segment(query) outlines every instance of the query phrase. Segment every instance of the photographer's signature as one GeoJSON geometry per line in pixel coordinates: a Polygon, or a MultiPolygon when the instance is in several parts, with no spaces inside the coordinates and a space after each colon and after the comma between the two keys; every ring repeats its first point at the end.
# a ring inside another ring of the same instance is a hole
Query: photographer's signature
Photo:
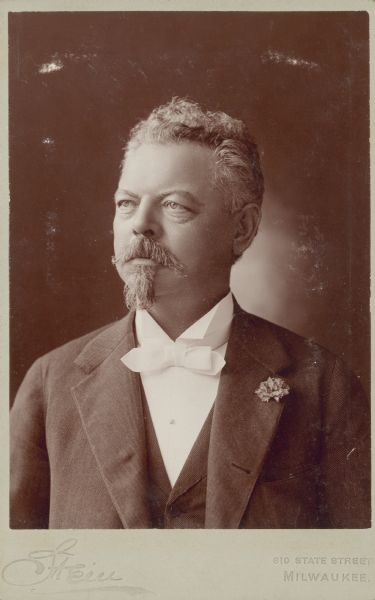
{"type": "Polygon", "coordinates": [[[127,591],[132,595],[146,593],[150,593],[150,591],[140,587],[125,585],[119,583],[125,580],[113,570],[106,572],[95,567],[96,563],[88,564],[76,560],[74,549],[78,543],[77,539],[71,538],[61,543],[53,549],[30,551],[26,557],[14,560],[5,565],[1,572],[2,579],[9,585],[15,586],[32,587],[39,586],[49,581],[53,581],[68,584],[85,584],[86,588],[76,587],[77,591],[84,591],[100,589],[104,591],[119,590],[127,591]]]}

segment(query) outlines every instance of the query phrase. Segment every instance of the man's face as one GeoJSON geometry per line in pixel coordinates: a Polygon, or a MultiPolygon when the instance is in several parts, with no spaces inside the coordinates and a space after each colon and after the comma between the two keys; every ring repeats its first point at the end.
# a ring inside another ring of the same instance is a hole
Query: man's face
{"type": "Polygon", "coordinates": [[[197,143],[184,142],[179,144],[143,144],[127,156],[115,196],[116,210],[114,221],[114,242],[115,256],[119,259],[116,266],[122,279],[127,283],[137,273],[141,273],[143,269],[152,275],[155,300],[167,294],[199,293],[201,297],[213,287],[227,291],[230,270],[233,260],[233,246],[234,226],[233,219],[224,206],[224,197],[213,188],[214,156],[210,149],[197,143]],[[134,259],[123,261],[120,257],[128,252],[138,241],[146,238],[155,243],[171,255],[172,264],[162,266],[157,259],[134,259]]]}

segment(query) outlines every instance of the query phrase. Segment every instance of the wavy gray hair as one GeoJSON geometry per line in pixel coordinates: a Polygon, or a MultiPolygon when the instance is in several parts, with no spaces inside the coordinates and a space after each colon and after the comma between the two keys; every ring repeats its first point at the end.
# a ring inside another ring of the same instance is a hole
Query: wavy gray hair
{"type": "Polygon", "coordinates": [[[127,154],[145,143],[177,143],[185,141],[197,142],[212,149],[216,157],[216,164],[214,185],[226,196],[230,194],[226,204],[231,213],[248,203],[261,205],[264,189],[264,183],[257,146],[247,130],[246,126],[241,120],[235,119],[223,112],[216,112],[206,111],[197,103],[189,99],[174,97],[171,101],[154,109],[147,118],[141,121],[131,130],[128,143],[125,148],[124,164],[127,154]]]}

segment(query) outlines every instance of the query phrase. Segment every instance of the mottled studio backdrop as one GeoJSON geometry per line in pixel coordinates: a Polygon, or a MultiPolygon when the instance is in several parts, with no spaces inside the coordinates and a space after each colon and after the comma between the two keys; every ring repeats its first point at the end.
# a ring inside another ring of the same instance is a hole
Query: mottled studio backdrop
{"type": "Polygon", "coordinates": [[[368,96],[368,15],[362,12],[321,13],[155,12],[47,12],[10,14],[10,183],[11,205],[11,376],[13,393],[33,360],[56,346],[124,315],[121,283],[111,265],[112,241],[113,195],[117,182],[122,151],[129,128],[154,107],[176,95],[185,95],[245,120],[259,144],[266,182],[263,221],[257,239],[233,271],[233,289],[243,307],[306,336],[310,336],[344,358],[369,388],[369,149],[368,96]]]}

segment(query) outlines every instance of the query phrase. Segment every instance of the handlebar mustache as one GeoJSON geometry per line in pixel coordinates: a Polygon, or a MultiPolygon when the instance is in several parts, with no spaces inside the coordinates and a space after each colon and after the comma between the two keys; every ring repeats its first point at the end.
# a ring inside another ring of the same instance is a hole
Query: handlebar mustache
{"type": "Polygon", "coordinates": [[[156,263],[171,269],[178,271],[184,271],[184,266],[170,251],[166,249],[157,242],[144,236],[142,236],[133,240],[126,249],[125,249],[117,256],[113,256],[111,260],[113,265],[123,264],[137,258],[143,258],[152,260],[156,263]]]}

